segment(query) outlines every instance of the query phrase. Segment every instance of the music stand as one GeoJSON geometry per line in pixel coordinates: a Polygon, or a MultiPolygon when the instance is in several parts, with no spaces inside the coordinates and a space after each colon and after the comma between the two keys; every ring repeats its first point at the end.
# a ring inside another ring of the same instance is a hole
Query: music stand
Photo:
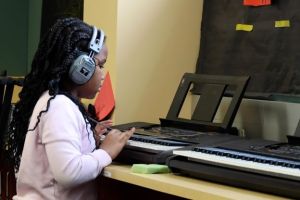
{"type": "Polygon", "coordinates": [[[185,73],[181,80],[174,98],[169,110],[165,119],[160,118],[161,126],[168,126],[195,130],[217,132],[224,132],[236,134],[236,130],[232,129],[232,125],[246,88],[250,78],[249,76],[235,76],[213,75],[208,75],[189,73],[185,73]],[[200,97],[193,113],[191,119],[187,119],[179,118],[179,114],[183,105],[185,99],[191,85],[194,84],[193,95],[200,95],[200,97]],[[225,92],[229,89],[232,94],[232,99],[222,122],[220,123],[212,122],[220,105],[222,98],[229,94],[225,92]]]}

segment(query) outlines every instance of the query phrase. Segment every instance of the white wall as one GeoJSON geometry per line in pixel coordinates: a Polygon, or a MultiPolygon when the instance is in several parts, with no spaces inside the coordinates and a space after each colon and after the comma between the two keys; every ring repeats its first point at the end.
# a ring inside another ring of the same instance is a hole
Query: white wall
{"type": "Polygon", "coordinates": [[[300,118],[300,104],[275,101],[256,100],[250,99],[243,99],[242,103],[237,116],[234,123],[236,126],[241,128],[245,130],[246,136],[253,138],[261,137],[267,139],[278,141],[286,141],[286,135],[293,135],[295,131],[300,118]]]}

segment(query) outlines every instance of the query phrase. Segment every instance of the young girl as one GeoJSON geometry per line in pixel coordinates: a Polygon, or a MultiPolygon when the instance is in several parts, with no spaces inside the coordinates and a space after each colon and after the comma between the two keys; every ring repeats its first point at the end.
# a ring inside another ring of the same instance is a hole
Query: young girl
{"type": "Polygon", "coordinates": [[[100,135],[104,133],[110,122],[95,124],[80,101],[81,98],[93,99],[100,88],[103,77],[103,67],[107,58],[107,48],[104,43],[105,39],[104,32],[75,18],[65,18],[57,21],[41,41],[32,63],[31,71],[25,78],[23,88],[19,95],[20,100],[16,105],[9,132],[10,137],[9,144],[9,150],[14,158],[17,174],[17,194],[13,200],[59,199],[64,200],[84,199],[89,200],[97,199],[95,180],[105,166],[109,165],[122,149],[134,131],[134,128],[124,132],[115,129],[110,131],[102,142],[97,141],[100,135]]]}

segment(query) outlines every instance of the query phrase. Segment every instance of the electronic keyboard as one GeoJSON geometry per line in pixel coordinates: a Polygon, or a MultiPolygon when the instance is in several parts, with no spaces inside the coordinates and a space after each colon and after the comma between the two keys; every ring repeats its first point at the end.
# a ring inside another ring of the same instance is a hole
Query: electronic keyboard
{"type": "Polygon", "coordinates": [[[221,142],[234,140],[238,138],[237,136],[227,134],[223,133],[207,132],[195,131],[187,129],[182,129],[171,127],[162,127],[156,124],[151,124],[143,122],[135,122],[133,123],[125,124],[113,127],[122,130],[126,130],[136,126],[136,130],[132,137],[129,139],[127,144],[115,160],[120,162],[131,163],[148,163],[165,164],[168,157],[172,156],[172,151],[178,149],[197,144],[205,146],[212,144],[217,144],[221,142]]]}
{"type": "Polygon", "coordinates": [[[278,158],[270,156],[266,156],[257,154],[247,153],[234,150],[229,150],[221,148],[215,147],[196,147],[191,150],[184,150],[182,151],[178,150],[173,152],[174,155],[178,155],[187,157],[190,161],[200,162],[220,166],[222,167],[235,169],[243,171],[251,172],[283,178],[300,181],[300,162],[292,160],[278,158]]]}
{"type": "Polygon", "coordinates": [[[222,183],[235,186],[289,197],[296,198],[300,198],[300,192],[298,188],[300,187],[300,147],[286,144],[279,144],[273,141],[240,139],[238,140],[227,142],[218,145],[202,147],[198,145],[184,149],[173,151],[173,156],[167,160],[167,165],[175,172],[179,172],[194,177],[222,183]]]}

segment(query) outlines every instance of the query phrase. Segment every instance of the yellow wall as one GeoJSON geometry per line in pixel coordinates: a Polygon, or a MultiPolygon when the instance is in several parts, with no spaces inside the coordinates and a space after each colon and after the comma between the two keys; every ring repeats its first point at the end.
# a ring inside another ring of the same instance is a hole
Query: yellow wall
{"type": "MultiPolygon", "coordinates": [[[[89,0],[84,2],[84,20],[90,24],[94,25],[104,30],[107,37],[106,39],[106,43],[108,47],[109,51],[108,59],[105,65],[105,70],[109,71],[112,82],[114,83],[116,78],[116,71],[115,73],[116,67],[116,51],[117,19],[117,0],[89,0]]],[[[83,100],[83,102],[87,103],[93,103],[93,100],[83,100]]],[[[113,84],[114,89],[115,91],[115,84],[113,84]]]]}
{"type": "Polygon", "coordinates": [[[202,12],[202,0],[127,0],[90,0],[85,2],[84,9],[84,20],[104,29],[108,35],[109,61],[106,66],[112,76],[112,80],[116,101],[116,109],[114,113],[114,120],[116,124],[134,121],[141,121],[158,122],[159,117],[165,117],[175,93],[180,80],[184,72],[194,72],[198,55],[199,43],[200,27],[202,12]]]}

